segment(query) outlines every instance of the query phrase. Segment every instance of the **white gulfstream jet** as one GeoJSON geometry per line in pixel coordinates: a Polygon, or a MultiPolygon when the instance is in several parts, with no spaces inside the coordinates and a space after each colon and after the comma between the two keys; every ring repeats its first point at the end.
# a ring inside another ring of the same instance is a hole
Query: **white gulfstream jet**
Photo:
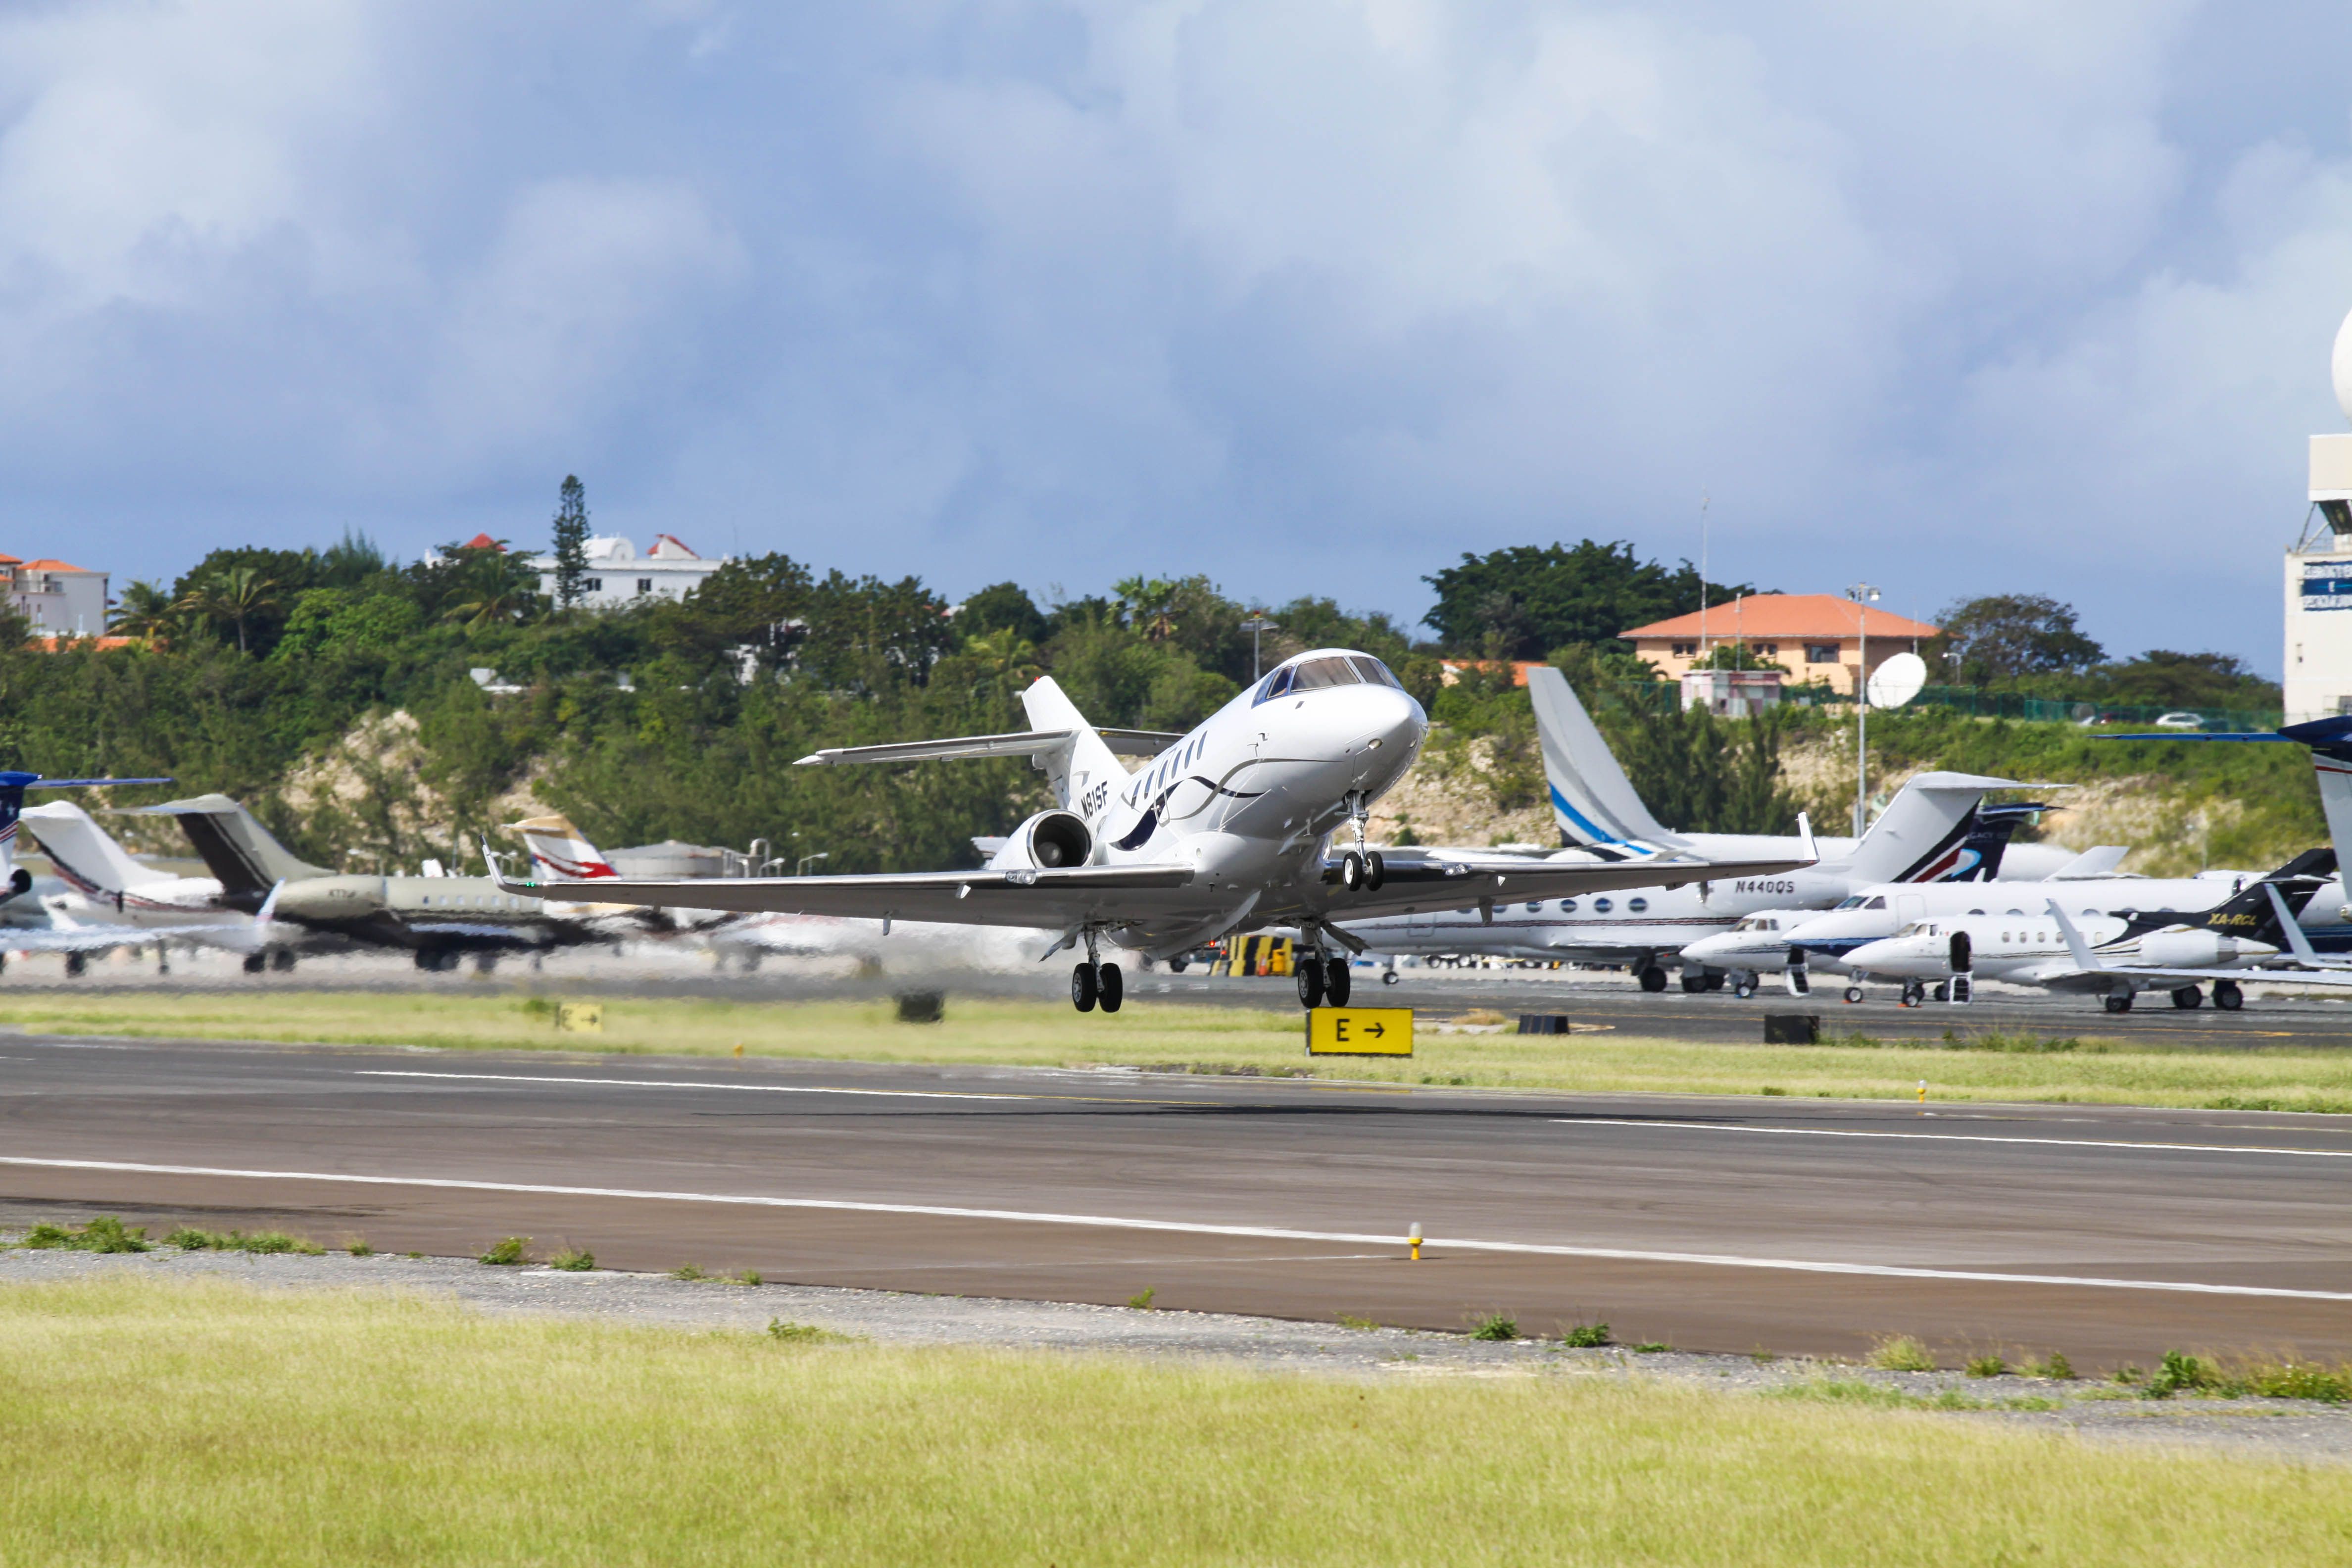
{"type": "Polygon", "coordinates": [[[1424,712],[1378,659],[1351,650],[1321,648],[1286,661],[1131,774],[1055,683],[1042,678],[1023,695],[1032,730],[1022,733],[824,751],[801,760],[803,766],[1024,755],[1047,774],[1057,806],[1029,818],[981,870],[803,878],[513,882],[493,870],[511,893],[644,904],[856,916],[897,921],[1037,927],[1059,933],[1041,957],[1082,944],[1070,991],[1078,1010],[1117,1009],[1124,986],[1117,963],[1101,961],[1104,943],[1160,958],[1228,934],[1272,925],[1301,929],[1312,954],[1296,967],[1302,1003],[1346,1000],[1348,967],[1323,963],[1327,943],[1360,952],[1363,944],[1333,925],[1338,920],[1799,870],[1814,861],[1811,852],[1727,863],[1660,857],[1634,863],[1530,861],[1522,857],[1368,851],[1361,835],[1371,805],[1410,767],[1427,734],[1424,712]],[[1331,855],[1330,835],[1352,822],[1353,846],[1331,855]]]}

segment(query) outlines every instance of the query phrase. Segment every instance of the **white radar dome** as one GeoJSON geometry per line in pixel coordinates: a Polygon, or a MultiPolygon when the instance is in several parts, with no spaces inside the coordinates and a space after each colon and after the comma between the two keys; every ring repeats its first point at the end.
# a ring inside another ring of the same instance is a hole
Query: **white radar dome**
{"type": "Polygon", "coordinates": [[[2348,313],[2335,340],[2332,360],[2332,379],[2336,398],[2348,421],[2352,421],[2352,313],[2348,313]]]}

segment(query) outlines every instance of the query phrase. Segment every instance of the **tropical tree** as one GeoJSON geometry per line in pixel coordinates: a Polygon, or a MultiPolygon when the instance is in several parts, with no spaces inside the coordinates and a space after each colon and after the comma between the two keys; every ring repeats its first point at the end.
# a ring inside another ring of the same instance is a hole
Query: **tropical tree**
{"type": "Polygon", "coordinates": [[[509,551],[506,540],[480,545],[445,545],[446,584],[440,598],[443,619],[476,628],[530,620],[544,603],[538,590],[538,573],[525,559],[509,551]]]}
{"type": "Polygon", "coordinates": [[[584,546],[589,536],[588,514],[584,503],[584,487],[576,476],[567,476],[560,488],[559,507],[552,522],[552,555],[555,563],[554,596],[558,610],[572,609],[583,595],[588,563],[584,546]]]}
{"type": "Polygon", "coordinates": [[[164,642],[178,625],[177,606],[169,593],[152,581],[135,580],[126,585],[109,621],[109,629],[118,635],[145,639],[152,644],[164,642]]]}
{"type": "Polygon", "coordinates": [[[178,608],[214,622],[227,622],[235,626],[240,653],[249,652],[248,629],[253,623],[278,611],[284,602],[277,580],[262,576],[257,568],[249,566],[227,567],[203,580],[181,600],[178,608]]]}

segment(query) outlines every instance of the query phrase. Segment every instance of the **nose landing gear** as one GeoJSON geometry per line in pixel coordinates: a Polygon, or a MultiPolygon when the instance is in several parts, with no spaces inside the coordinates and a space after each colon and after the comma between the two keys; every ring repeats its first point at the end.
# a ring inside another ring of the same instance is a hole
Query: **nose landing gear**
{"type": "Polygon", "coordinates": [[[1344,798],[1353,834],[1354,847],[1342,855],[1340,868],[1340,883],[1348,891],[1378,890],[1384,882],[1384,859],[1379,851],[1369,848],[1367,839],[1369,800],[1362,791],[1354,791],[1344,798]]]}

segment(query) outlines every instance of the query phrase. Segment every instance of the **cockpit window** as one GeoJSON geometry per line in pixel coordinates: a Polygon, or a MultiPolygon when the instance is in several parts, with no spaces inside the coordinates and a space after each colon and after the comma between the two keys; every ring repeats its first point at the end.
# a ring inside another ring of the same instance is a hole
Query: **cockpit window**
{"type": "Polygon", "coordinates": [[[1327,657],[1304,660],[1295,667],[1294,690],[1302,691],[1338,686],[1361,683],[1362,679],[1348,658],[1327,657]]]}
{"type": "Polygon", "coordinates": [[[1883,910],[1886,907],[1885,900],[1883,896],[1871,898],[1863,907],[1867,910],[1883,910]]]}
{"type": "Polygon", "coordinates": [[[1295,667],[1286,666],[1268,676],[1260,689],[1254,704],[1262,703],[1287,693],[1291,689],[1296,671],[1295,667]]]}
{"type": "Polygon", "coordinates": [[[1833,907],[1837,910],[1850,910],[1862,908],[1864,901],[1862,897],[1857,895],[1849,897],[1833,907]]]}
{"type": "Polygon", "coordinates": [[[1387,686],[1392,689],[1402,689],[1401,683],[1381,660],[1366,655],[1354,655],[1349,660],[1366,683],[1387,686]]]}

